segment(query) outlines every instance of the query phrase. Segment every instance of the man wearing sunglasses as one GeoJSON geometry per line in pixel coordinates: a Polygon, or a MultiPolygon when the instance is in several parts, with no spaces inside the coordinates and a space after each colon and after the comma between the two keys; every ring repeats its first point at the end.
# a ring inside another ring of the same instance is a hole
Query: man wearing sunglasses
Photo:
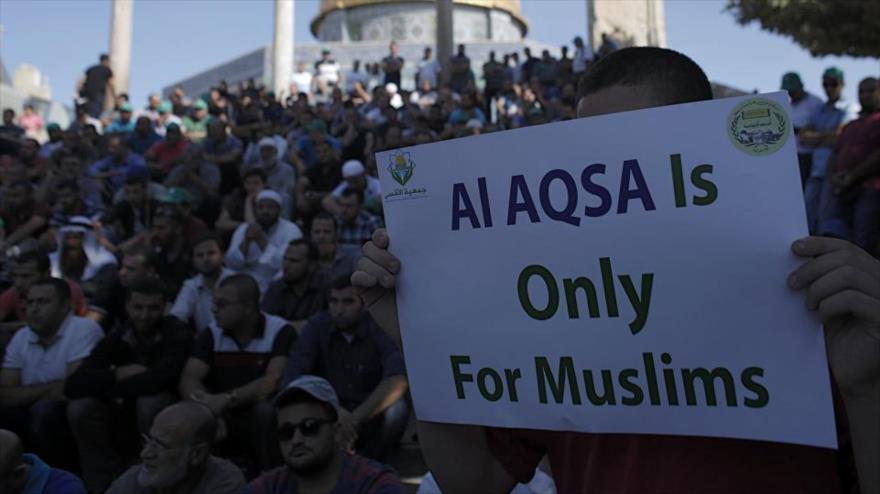
{"type": "Polygon", "coordinates": [[[403,492],[401,483],[390,467],[356,455],[344,452],[335,440],[340,408],[338,397],[329,382],[317,376],[306,375],[298,378],[285,387],[274,400],[278,415],[277,436],[286,465],[265,473],[246,486],[241,494],[278,494],[296,492],[308,492],[327,493],[332,492],[390,494],[403,492]]]}

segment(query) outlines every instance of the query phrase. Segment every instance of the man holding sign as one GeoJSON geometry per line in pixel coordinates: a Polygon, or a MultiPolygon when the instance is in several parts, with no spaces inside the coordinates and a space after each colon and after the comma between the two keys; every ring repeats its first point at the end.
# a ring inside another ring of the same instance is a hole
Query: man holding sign
{"type": "MultiPolygon", "coordinates": [[[[693,211],[716,201],[726,207],[732,199],[720,195],[713,173],[734,183],[761,161],[746,162],[737,170],[706,164],[693,167],[685,184],[681,154],[669,156],[675,213],[707,226],[703,231],[689,231],[688,240],[698,246],[687,260],[679,253],[681,281],[662,274],[670,266],[645,266],[634,259],[632,245],[609,245],[609,235],[646,245],[659,260],[674,246],[668,239],[639,233],[650,228],[645,212],[658,216],[662,194],[646,187],[659,172],[633,159],[622,162],[620,191],[615,197],[595,180],[606,172],[595,164],[583,168],[579,185],[599,198],[580,210],[576,199],[561,206],[552,186],[576,196],[578,186],[565,169],[548,170],[536,191],[543,213],[559,224],[545,228],[530,193],[524,168],[511,178],[506,230],[491,231],[515,247],[525,245],[513,232],[518,223],[555,234],[546,250],[573,255],[578,247],[554,245],[574,237],[560,226],[581,226],[584,211],[594,233],[582,247],[586,274],[559,271],[564,262],[514,248],[503,257],[535,259],[512,278],[513,292],[500,291],[494,276],[506,258],[488,260],[481,279],[458,279],[460,293],[488,300],[483,312],[516,297],[521,308],[515,315],[498,313],[498,326],[516,336],[523,319],[540,329],[533,341],[495,341],[495,353],[518,354],[530,343],[541,344],[548,355],[535,357],[538,391],[527,388],[526,367],[498,370],[481,366],[476,357],[500,360],[503,356],[478,352],[485,338],[474,332],[468,355],[446,355],[450,378],[439,369],[420,375],[415,369],[438,357],[447,341],[418,332],[435,322],[412,319],[406,307],[437,286],[410,288],[415,275],[429,272],[425,266],[408,264],[403,275],[400,260],[388,252],[389,239],[383,230],[374,234],[353,277],[376,321],[396,338],[400,338],[395,287],[401,281],[401,317],[407,328],[408,365],[418,415],[419,429],[423,453],[445,492],[508,492],[517,481],[528,481],[541,458],[548,455],[559,492],[835,492],[839,487],[826,366],[830,367],[847,414],[838,416],[839,430],[849,428],[862,492],[880,492],[880,331],[880,263],[851,244],[833,239],[807,238],[792,243],[792,252],[806,261],[787,278],[790,289],[805,291],[808,309],[817,311],[825,326],[828,362],[821,358],[821,341],[796,323],[811,323],[805,315],[788,313],[754,296],[765,292],[786,307],[792,301],[776,293],[783,280],[762,280],[761,271],[783,276],[777,261],[768,263],[753,255],[749,264],[720,272],[718,263],[739,262],[736,252],[749,250],[788,262],[765,237],[742,242],[711,246],[711,240],[730,236],[693,211]],[[637,341],[646,346],[665,330],[663,345],[678,346],[679,354],[645,346],[643,367],[619,371],[619,403],[609,392],[615,370],[582,371],[565,352],[612,364],[605,355],[625,355],[633,350],[619,341],[637,341]],[[736,369],[730,361],[710,371],[695,365],[693,351],[730,358],[766,357],[758,365],[736,369]],[[447,406],[419,410],[420,392],[449,397],[447,406]],[[742,307],[711,319],[700,304],[719,309],[735,295],[742,307]],[[752,318],[763,333],[722,319],[752,318]],[[454,383],[422,391],[418,384],[432,379],[454,383]],[[758,340],[737,347],[736,328],[758,340]],[[591,342],[608,348],[571,347],[599,332],[591,342]],[[701,271],[725,276],[723,281],[701,279],[701,271]],[[639,388],[633,379],[643,368],[647,385],[639,388]],[[592,257],[599,247],[615,255],[592,257]],[[787,365],[798,372],[781,380],[787,365]],[[693,391],[700,380],[707,386],[701,394],[693,391]],[[738,286],[742,294],[732,294],[726,285],[738,286]],[[477,423],[508,428],[461,425],[477,423]]],[[[594,116],[712,99],[706,74],[688,58],[667,49],[635,48],[616,51],[591,68],[581,83],[580,117],[594,116]]],[[[552,147],[551,129],[563,134],[589,127],[595,142],[636,154],[652,132],[662,135],[682,119],[646,123],[622,114],[519,131],[521,138],[545,136],[555,154],[577,152],[552,147]],[[632,142],[614,141],[628,129],[632,125],[632,142]],[[605,135],[600,123],[619,132],[605,135]]],[[[737,149],[755,155],[754,149],[780,150],[791,132],[779,104],[765,98],[745,102],[730,113],[731,141],[737,149]]],[[[476,183],[453,187],[452,232],[473,239],[470,247],[490,240],[492,183],[481,177],[476,183]]],[[[402,156],[399,167],[389,169],[402,187],[385,199],[391,229],[396,219],[388,200],[435,201],[431,189],[409,181],[414,170],[410,157],[402,156]]],[[[764,183],[750,191],[756,206],[728,219],[742,229],[743,218],[764,225],[767,236],[793,229],[763,217],[775,183],[764,183]]],[[[400,254],[412,255],[410,232],[395,229],[400,254]]],[[[462,148],[506,138],[497,134],[474,140],[454,141],[462,148]]],[[[433,235],[449,249],[459,247],[457,237],[433,235]]],[[[438,277],[458,267],[437,262],[431,266],[438,277]]],[[[784,182],[789,171],[796,191],[796,168],[771,175],[784,182]]],[[[708,114],[710,106],[689,105],[690,115],[708,114]]],[[[448,320],[448,340],[458,333],[457,320],[448,320]]],[[[661,118],[685,111],[672,108],[651,114],[661,118]]],[[[697,138],[716,139],[717,135],[694,129],[697,138]]],[[[479,330],[497,336],[497,328],[485,327],[479,330]]],[[[473,310],[456,299],[456,309],[473,310]]],[[[449,275],[434,284],[451,284],[449,275]]],[[[435,173],[427,165],[418,173],[435,173]]]]}

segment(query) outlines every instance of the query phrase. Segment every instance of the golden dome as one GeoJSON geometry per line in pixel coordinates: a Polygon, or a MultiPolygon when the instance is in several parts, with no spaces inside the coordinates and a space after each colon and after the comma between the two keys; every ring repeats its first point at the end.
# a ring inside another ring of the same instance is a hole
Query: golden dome
{"type": "MultiPolygon", "coordinates": [[[[396,3],[432,2],[432,0],[321,0],[321,4],[319,13],[312,21],[310,26],[313,35],[318,36],[318,28],[323,20],[330,12],[347,8],[375,5],[379,4],[396,3]]],[[[452,0],[455,4],[486,8],[493,8],[506,12],[511,15],[516,22],[522,26],[523,36],[528,31],[528,25],[521,12],[520,0],[452,0]]]]}

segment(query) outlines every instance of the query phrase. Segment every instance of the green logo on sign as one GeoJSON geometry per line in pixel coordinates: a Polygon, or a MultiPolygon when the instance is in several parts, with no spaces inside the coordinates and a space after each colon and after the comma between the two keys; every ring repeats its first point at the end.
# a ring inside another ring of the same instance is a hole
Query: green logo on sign
{"type": "Polygon", "coordinates": [[[390,163],[388,166],[388,170],[396,182],[398,182],[401,186],[405,186],[412,176],[415,165],[408,152],[398,152],[391,155],[390,163]]]}
{"type": "Polygon", "coordinates": [[[790,133],[790,128],[788,116],[782,106],[768,99],[757,98],[747,100],[736,106],[729,115],[727,121],[728,135],[735,147],[746,153],[756,156],[764,156],[772,154],[779,150],[786,142],[790,133]]]}

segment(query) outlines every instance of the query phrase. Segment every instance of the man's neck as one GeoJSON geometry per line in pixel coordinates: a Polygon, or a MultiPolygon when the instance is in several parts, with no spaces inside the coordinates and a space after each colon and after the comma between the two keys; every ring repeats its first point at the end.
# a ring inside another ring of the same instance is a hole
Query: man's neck
{"type": "Polygon", "coordinates": [[[259,331],[261,322],[260,312],[257,312],[256,314],[239,326],[231,331],[232,335],[239,344],[243,347],[248,345],[256,336],[259,331]]]}
{"type": "Polygon", "coordinates": [[[202,273],[204,285],[210,289],[212,289],[218,280],[222,272],[223,267],[219,267],[219,268],[212,272],[208,273],[202,273]]]}
{"type": "Polygon", "coordinates": [[[314,273],[315,272],[308,272],[300,279],[294,282],[287,282],[288,286],[294,293],[299,294],[303,294],[308,287],[310,286],[310,282],[314,273]]]}
{"type": "Polygon", "coordinates": [[[41,346],[47,347],[52,344],[55,340],[60,330],[64,320],[63,318],[62,321],[57,324],[54,329],[49,330],[43,333],[36,333],[38,337],[38,341],[41,346]]]}
{"type": "Polygon", "coordinates": [[[158,490],[160,494],[190,494],[202,479],[204,477],[207,466],[207,459],[204,464],[201,466],[189,471],[184,479],[177,483],[176,485],[158,490]]]}
{"type": "Polygon", "coordinates": [[[337,484],[342,473],[343,459],[343,453],[338,449],[332,458],[325,468],[315,472],[312,472],[306,475],[294,473],[294,477],[298,479],[298,485],[300,494],[323,493],[331,491],[337,484]]]}

